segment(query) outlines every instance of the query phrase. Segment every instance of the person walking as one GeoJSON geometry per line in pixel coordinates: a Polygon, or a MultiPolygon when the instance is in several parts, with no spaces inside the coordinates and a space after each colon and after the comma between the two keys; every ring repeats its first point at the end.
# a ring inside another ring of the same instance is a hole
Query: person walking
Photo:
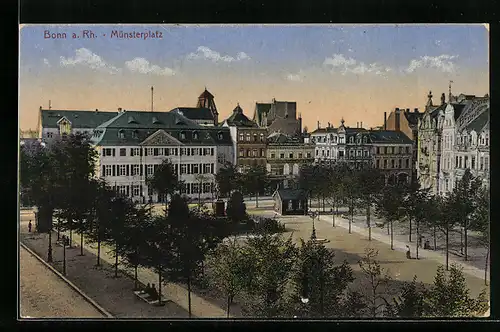
{"type": "Polygon", "coordinates": [[[31,233],[32,229],[32,221],[30,220],[29,219],[28,228],[29,233],[31,233]]]}
{"type": "Polygon", "coordinates": [[[406,246],[407,250],[406,253],[406,257],[407,259],[411,259],[411,255],[410,248],[407,244],[406,246]]]}

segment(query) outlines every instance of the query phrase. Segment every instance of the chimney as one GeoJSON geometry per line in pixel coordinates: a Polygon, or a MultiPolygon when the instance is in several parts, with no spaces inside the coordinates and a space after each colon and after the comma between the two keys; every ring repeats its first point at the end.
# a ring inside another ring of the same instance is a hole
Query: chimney
{"type": "Polygon", "coordinates": [[[95,112],[98,112],[98,109],[95,109],[95,112]]]}
{"type": "Polygon", "coordinates": [[[356,128],[359,128],[359,122],[356,123],[356,128]]]}
{"type": "Polygon", "coordinates": [[[299,127],[299,132],[302,133],[303,131],[302,122],[302,118],[299,112],[299,119],[298,117],[299,127]]]}
{"type": "Polygon", "coordinates": [[[122,108],[120,106],[118,109],[119,114],[120,113],[122,112],[122,108]]]}
{"type": "Polygon", "coordinates": [[[400,111],[400,108],[395,108],[395,111],[398,112],[400,111]]]}
{"type": "Polygon", "coordinates": [[[383,129],[386,130],[387,124],[387,112],[384,112],[384,120],[383,129]]]}
{"type": "Polygon", "coordinates": [[[363,128],[362,122],[360,122],[360,128],[363,128]]]}
{"type": "Polygon", "coordinates": [[[328,122],[328,128],[332,127],[331,126],[330,122],[328,122]]]}
{"type": "Polygon", "coordinates": [[[317,121],[317,129],[320,129],[320,121],[317,121]]]}
{"type": "Polygon", "coordinates": [[[39,108],[40,112],[42,110],[42,106],[40,106],[39,108]]]}
{"type": "Polygon", "coordinates": [[[400,114],[401,113],[397,112],[395,114],[395,129],[396,131],[400,131],[400,114]]]}
{"type": "Polygon", "coordinates": [[[415,113],[419,113],[419,112],[418,108],[415,108],[414,111],[415,113]]]}
{"type": "Polygon", "coordinates": [[[410,108],[407,108],[406,111],[409,112],[410,112],[410,108]]]}

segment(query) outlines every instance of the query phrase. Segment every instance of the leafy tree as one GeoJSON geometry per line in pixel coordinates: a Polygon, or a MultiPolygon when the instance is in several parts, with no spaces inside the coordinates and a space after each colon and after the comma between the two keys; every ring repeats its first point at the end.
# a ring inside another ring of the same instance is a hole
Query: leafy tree
{"type": "Polygon", "coordinates": [[[154,174],[146,180],[147,186],[151,188],[155,192],[159,195],[164,195],[165,199],[165,213],[167,213],[168,207],[168,196],[172,196],[175,192],[180,190],[184,182],[179,180],[178,176],[175,172],[174,166],[169,159],[165,159],[158,167],[154,174]]]}
{"type": "Polygon", "coordinates": [[[294,278],[298,297],[306,298],[309,300],[308,307],[312,315],[321,317],[330,316],[335,316],[342,312],[341,301],[349,283],[353,281],[352,269],[346,260],[342,265],[335,265],[334,252],[326,248],[323,244],[310,240],[306,242],[301,239],[301,246],[298,253],[297,270],[294,278]]]}
{"type": "Polygon", "coordinates": [[[391,249],[394,250],[393,241],[393,223],[399,220],[403,217],[404,213],[402,203],[404,195],[404,191],[401,186],[395,185],[397,186],[388,186],[384,187],[376,202],[376,213],[379,217],[383,219],[390,229],[391,249]]]}
{"type": "Polygon", "coordinates": [[[209,177],[207,174],[196,174],[195,177],[195,181],[198,185],[199,186],[198,193],[198,207],[200,210],[202,205],[201,200],[201,195],[203,188],[203,184],[208,183],[209,183],[210,178],[209,177]]]}
{"type": "Polygon", "coordinates": [[[217,185],[219,196],[224,197],[229,197],[234,190],[238,190],[240,186],[241,175],[236,168],[236,166],[229,162],[226,162],[222,168],[218,172],[215,176],[215,178],[217,185]]]}
{"type": "Polygon", "coordinates": [[[429,220],[428,208],[433,208],[429,206],[429,196],[429,189],[422,189],[418,180],[415,180],[406,187],[406,191],[404,195],[404,200],[403,200],[405,208],[406,216],[409,222],[409,242],[413,241],[411,240],[412,231],[412,221],[415,221],[417,242],[416,245],[416,258],[419,259],[419,240],[421,232],[421,226],[428,218],[429,220]]]}
{"type": "Polygon", "coordinates": [[[255,299],[250,306],[256,316],[275,317],[282,315],[286,309],[286,290],[293,277],[292,269],[296,261],[297,249],[293,243],[291,237],[286,240],[281,237],[263,233],[258,236],[247,239],[247,246],[245,251],[251,268],[247,272],[245,286],[245,292],[255,299]]]}
{"type": "Polygon", "coordinates": [[[256,200],[256,207],[258,207],[258,199],[259,193],[265,190],[269,182],[267,171],[265,166],[261,165],[254,165],[249,168],[243,175],[243,184],[250,194],[251,193],[255,194],[256,200]]]}
{"type": "Polygon", "coordinates": [[[417,279],[415,275],[412,282],[405,282],[401,294],[393,299],[392,303],[384,299],[386,304],[386,316],[410,318],[417,317],[422,317],[424,313],[424,301],[426,294],[426,290],[422,284],[417,284],[417,279]]]}
{"type": "MultiPolygon", "coordinates": [[[[454,224],[456,223],[454,207],[453,198],[450,196],[443,197],[435,195],[428,198],[424,204],[424,208],[425,214],[423,211],[425,223],[431,227],[434,231],[434,238],[436,238],[436,232],[439,231],[445,236],[445,266],[447,271],[449,267],[449,244],[450,232],[453,228],[454,224]]],[[[434,249],[436,249],[436,245],[434,243],[434,249]]]]}
{"type": "Polygon", "coordinates": [[[231,238],[225,243],[220,243],[214,251],[209,260],[209,264],[212,268],[213,272],[212,279],[214,286],[225,294],[227,301],[227,317],[230,318],[230,307],[233,302],[235,297],[243,290],[245,286],[246,276],[250,268],[248,259],[246,259],[242,245],[237,242],[236,238],[231,238]]]}
{"type": "Polygon", "coordinates": [[[469,292],[464,275],[461,268],[458,265],[452,264],[448,276],[442,265],[438,269],[435,278],[434,283],[425,299],[426,310],[425,315],[429,317],[473,317],[483,315],[487,310],[489,306],[485,291],[481,292],[478,298],[471,298],[469,292]]]}
{"type": "Polygon", "coordinates": [[[370,165],[366,165],[358,171],[358,180],[361,186],[360,191],[360,197],[361,201],[366,207],[366,220],[369,233],[369,241],[371,241],[371,213],[372,205],[376,202],[376,198],[381,190],[384,186],[385,182],[384,176],[379,170],[375,168],[370,165]]]}
{"type": "Polygon", "coordinates": [[[227,203],[226,213],[230,220],[236,223],[247,219],[246,206],[243,200],[243,197],[239,191],[234,191],[227,203]]]}
{"type": "Polygon", "coordinates": [[[478,193],[475,199],[476,201],[476,208],[471,219],[473,223],[470,228],[480,233],[479,242],[487,249],[485,260],[485,283],[487,286],[488,264],[490,249],[490,198],[488,189],[482,187],[478,192],[478,193]]]}
{"type": "Polygon", "coordinates": [[[466,262],[468,259],[468,254],[467,250],[468,246],[468,231],[471,225],[471,219],[476,209],[476,200],[475,200],[482,185],[481,181],[478,177],[474,177],[469,169],[466,169],[464,174],[451,194],[451,203],[453,206],[452,211],[454,211],[454,216],[463,229],[464,234],[465,258],[466,262]]]}
{"type": "Polygon", "coordinates": [[[376,317],[380,315],[386,301],[383,295],[385,288],[390,280],[390,278],[386,271],[382,269],[379,263],[376,259],[378,255],[378,251],[372,248],[365,248],[365,255],[359,262],[359,266],[366,279],[367,285],[365,292],[363,295],[364,300],[368,307],[371,317],[376,317]]]}
{"type": "Polygon", "coordinates": [[[349,213],[349,233],[352,233],[352,224],[356,207],[358,207],[361,196],[362,188],[360,181],[359,172],[350,166],[346,166],[343,172],[344,191],[346,196],[348,205],[349,213]]]}
{"type": "Polygon", "coordinates": [[[328,185],[329,189],[327,193],[328,200],[331,206],[332,214],[332,226],[335,227],[335,216],[338,212],[338,208],[342,200],[344,189],[344,185],[339,167],[330,168],[328,172],[328,177],[327,181],[325,181],[328,185]]]}

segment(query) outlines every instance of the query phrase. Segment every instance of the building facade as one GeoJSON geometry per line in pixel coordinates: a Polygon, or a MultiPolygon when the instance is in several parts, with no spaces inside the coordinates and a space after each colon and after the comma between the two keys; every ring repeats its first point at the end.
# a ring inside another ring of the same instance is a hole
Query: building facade
{"type": "MultiPolygon", "coordinates": [[[[225,154],[232,150],[231,140],[229,130],[217,127],[207,127],[201,126],[179,114],[168,112],[144,112],[122,111],[115,117],[98,126],[93,132],[92,141],[100,155],[97,164],[97,174],[104,179],[119,192],[137,202],[165,202],[165,197],[154,192],[147,186],[146,179],[153,175],[158,166],[167,158],[172,163],[179,180],[184,181],[184,186],[180,193],[192,199],[197,199],[200,195],[202,199],[211,198],[215,189],[215,181],[214,176],[220,166],[218,162],[221,154],[225,154]]],[[[223,157],[229,161],[234,156],[230,153],[223,157]]]]}
{"type": "Polygon", "coordinates": [[[230,117],[223,121],[222,127],[228,127],[230,131],[235,153],[234,158],[234,163],[240,172],[245,171],[252,166],[260,165],[266,167],[267,131],[265,128],[259,128],[256,123],[250,120],[244,115],[243,111],[239,105],[237,105],[230,117]]]}
{"type": "Polygon", "coordinates": [[[297,115],[297,107],[296,102],[282,101],[276,101],[274,98],[271,103],[256,103],[254,114],[252,119],[260,128],[266,128],[269,134],[276,132],[280,132],[284,134],[292,136],[299,135],[302,131],[302,119],[300,114],[297,115]]]}
{"type": "Polygon", "coordinates": [[[267,172],[273,180],[282,181],[286,188],[289,180],[297,178],[302,165],[314,162],[315,145],[311,143],[305,143],[304,140],[296,136],[289,136],[278,132],[272,134],[267,137],[267,172]]]}

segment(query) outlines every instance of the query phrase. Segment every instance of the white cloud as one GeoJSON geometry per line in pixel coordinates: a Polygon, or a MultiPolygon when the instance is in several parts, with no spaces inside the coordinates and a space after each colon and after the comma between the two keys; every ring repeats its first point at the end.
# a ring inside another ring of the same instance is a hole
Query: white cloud
{"type": "Polygon", "coordinates": [[[48,66],[46,67],[51,67],[50,63],[48,59],[44,58],[43,61],[44,65],[48,66]]]}
{"type": "Polygon", "coordinates": [[[456,65],[453,60],[459,56],[453,55],[449,55],[443,54],[443,55],[432,57],[434,56],[422,56],[418,59],[413,59],[405,70],[407,73],[411,73],[415,72],[418,68],[429,68],[436,69],[441,71],[450,73],[455,71],[456,65]]]}
{"type": "Polygon", "coordinates": [[[144,58],[140,58],[138,57],[126,62],[125,63],[126,68],[133,72],[137,72],[143,74],[152,74],[162,76],[171,76],[175,75],[175,71],[173,69],[166,67],[162,68],[156,65],[152,65],[144,58]]]}
{"type": "Polygon", "coordinates": [[[366,64],[363,62],[359,62],[351,57],[347,58],[341,54],[335,54],[331,57],[325,58],[323,65],[331,67],[333,71],[338,70],[344,75],[348,73],[356,74],[358,75],[370,73],[378,75],[383,75],[391,71],[391,68],[382,66],[382,65],[376,63],[366,64]]]}
{"type": "Polygon", "coordinates": [[[75,56],[71,58],[60,57],[60,65],[66,67],[70,67],[78,65],[83,65],[89,67],[93,69],[105,71],[111,73],[115,73],[121,70],[107,63],[99,56],[88,49],[84,48],[80,48],[75,51],[75,56]]]}
{"type": "Polygon", "coordinates": [[[237,53],[236,58],[228,55],[222,55],[218,52],[211,49],[205,46],[199,46],[196,52],[191,53],[186,57],[189,59],[206,59],[215,62],[220,62],[218,61],[227,62],[231,62],[245,60],[249,60],[250,58],[246,53],[242,52],[237,53]]]}

